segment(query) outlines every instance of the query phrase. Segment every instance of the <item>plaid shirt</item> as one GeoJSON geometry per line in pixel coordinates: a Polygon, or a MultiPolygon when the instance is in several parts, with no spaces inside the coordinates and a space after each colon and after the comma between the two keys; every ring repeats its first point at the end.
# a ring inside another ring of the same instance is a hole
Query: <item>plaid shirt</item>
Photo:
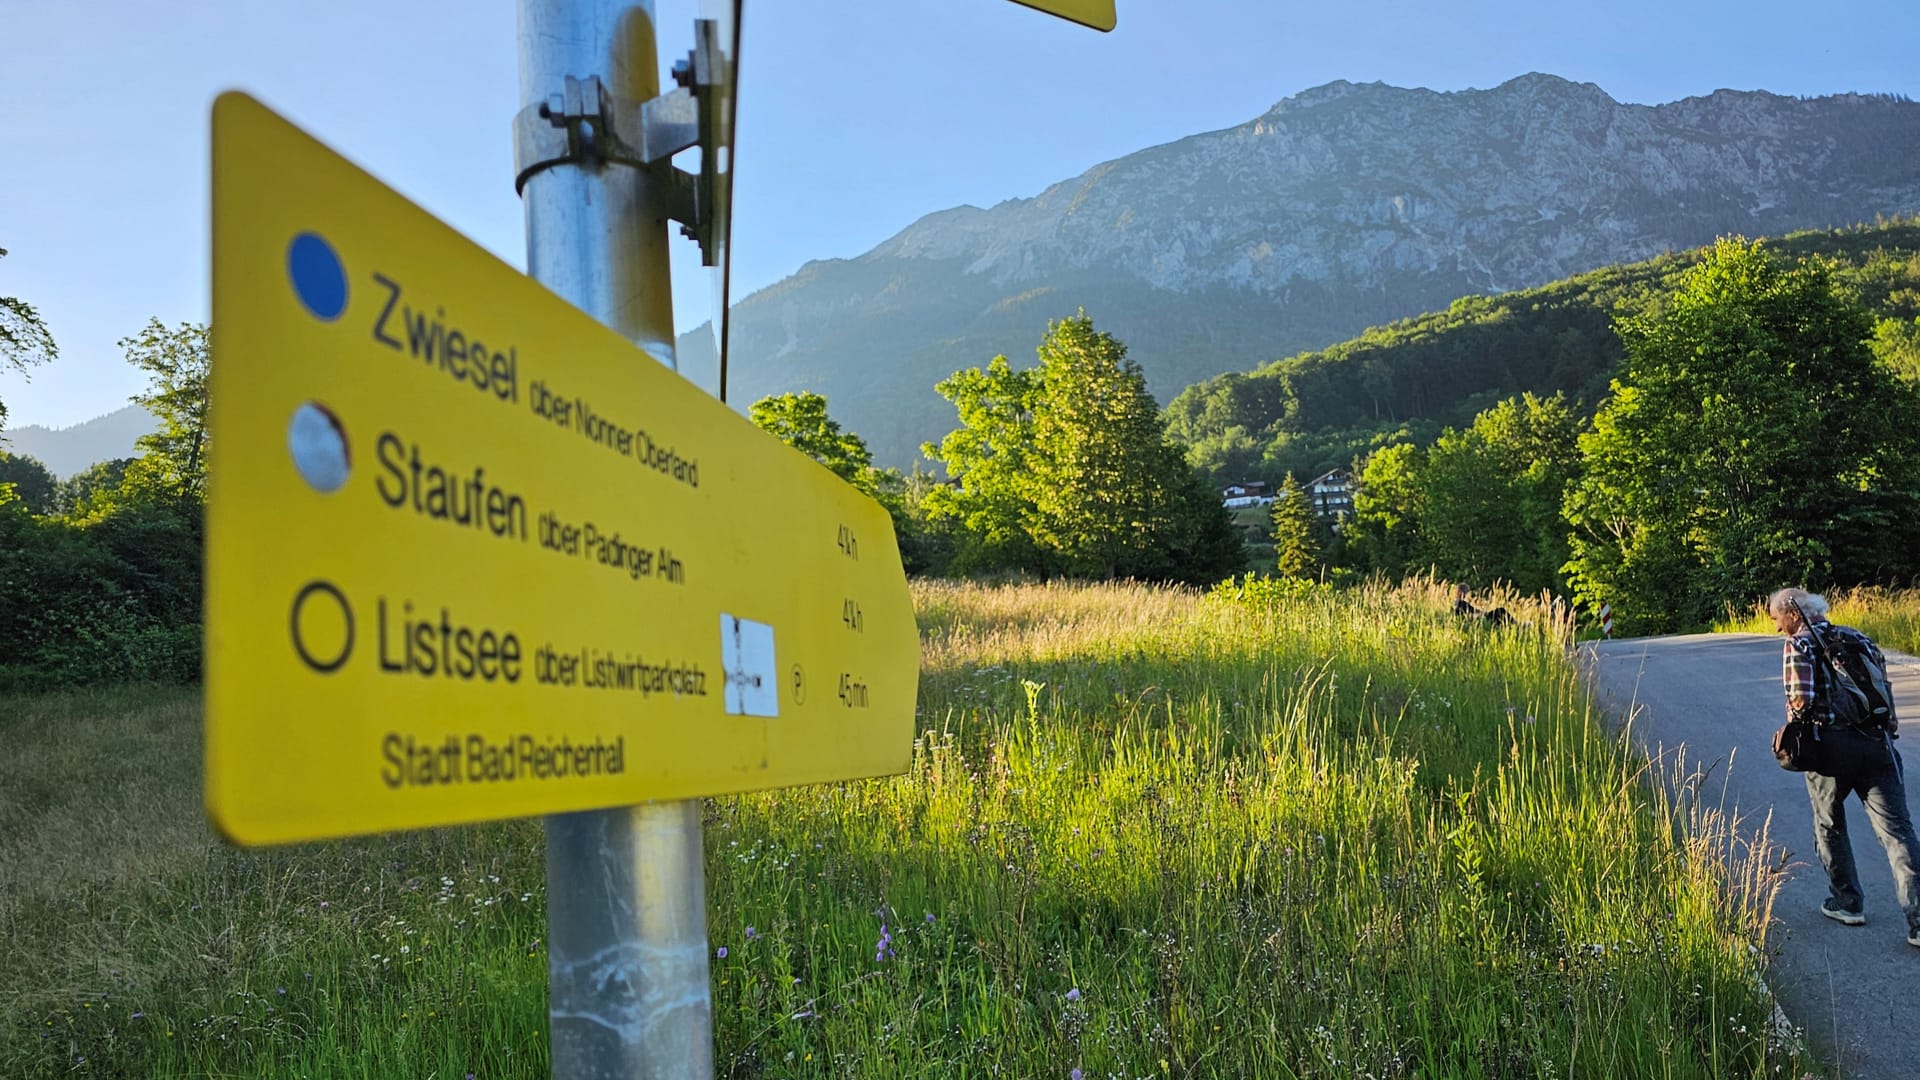
{"type": "MultiPolygon", "coordinates": [[[[1782,662],[1782,679],[1787,701],[1788,719],[1800,718],[1810,706],[1814,710],[1808,718],[1820,723],[1832,723],[1834,719],[1829,694],[1830,678],[1819,672],[1818,654],[1811,630],[1804,626],[1784,642],[1782,662]]],[[[1876,662],[1884,663],[1883,653],[1871,640],[1854,628],[1830,623],[1823,619],[1817,622],[1824,640],[1830,643],[1835,636],[1845,636],[1862,642],[1876,662]]]]}

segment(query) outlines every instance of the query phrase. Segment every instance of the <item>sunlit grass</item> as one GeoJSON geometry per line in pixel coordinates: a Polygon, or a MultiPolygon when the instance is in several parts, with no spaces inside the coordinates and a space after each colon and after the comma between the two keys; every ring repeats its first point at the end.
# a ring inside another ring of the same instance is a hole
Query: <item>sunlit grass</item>
{"type": "MultiPolygon", "coordinates": [[[[1862,587],[1826,594],[1832,606],[1829,618],[1834,622],[1858,628],[1884,647],[1911,654],[1920,654],[1920,591],[1871,587],[1862,587]]],[[[1731,612],[1713,628],[1715,632],[1777,633],[1764,610],[1763,601],[1757,601],[1751,609],[1731,612]]]]}
{"type": "Polygon", "coordinates": [[[926,585],[917,591],[929,628],[915,769],[898,780],[723,801],[713,839],[713,934],[730,952],[716,967],[721,1058],[739,1075],[806,1073],[825,1060],[837,1075],[1334,1076],[1761,1076],[1790,1061],[1767,1056],[1768,1001],[1755,982],[1772,879],[1757,858],[1727,864],[1727,823],[1706,809],[1671,805],[1590,707],[1560,640],[1535,611],[1515,607],[1529,627],[1492,633],[1451,618],[1440,588],[1278,595],[1239,601],[1142,588],[1050,585],[992,591],[926,585]]]}
{"type": "MultiPolygon", "coordinates": [[[[1797,1075],[1805,1063],[1768,1044],[1762,932],[1775,881],[1709,808],[1667,801],[1685,782],[1653,783],[1585,696],[1564,642],[1525,604],[1511,605],[1525,626],[1493,632],[1451,617],[1444,588],[1286,589],[1256,584],[1215,595],[1139,586],[915,584],[924,635],[920,727],[911,770],[903,777],[714,800],[706,816],[717,1062],[722,1076],[818,1076],[1701,1077],[1797,1075]]],[[[545,1076],[544,872],[537,821],[254,853],[221,848],[199,817],[197,697],[180,691],[132,691],[0,701],[0,942],[0,1075],[545,1076]]]]}

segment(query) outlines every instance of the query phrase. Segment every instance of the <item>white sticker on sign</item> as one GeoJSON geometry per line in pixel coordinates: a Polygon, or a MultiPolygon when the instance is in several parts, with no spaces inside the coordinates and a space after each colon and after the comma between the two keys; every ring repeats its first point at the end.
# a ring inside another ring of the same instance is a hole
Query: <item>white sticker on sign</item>
{"type": "Polygon", "coordinates": [[[767,717],[778,717],[778,687],[773,626],[722,613],[721,617],[722,659],[726,682],[725,709],[728,714],[767,717]]]}

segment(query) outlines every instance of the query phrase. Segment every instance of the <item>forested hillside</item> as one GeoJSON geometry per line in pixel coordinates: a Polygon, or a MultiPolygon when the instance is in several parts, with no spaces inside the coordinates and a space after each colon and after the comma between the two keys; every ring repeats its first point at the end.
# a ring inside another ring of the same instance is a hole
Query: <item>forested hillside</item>
{"type": "MultiPolygon", "coordinates": [[[[1327,349],[1301,353],[1245,373],[1229,373],[1188,387],[1166,409],[1170,433],[1190,447],[1193,461],[1219,480],[1258,478],[1276,481],[1289,472],[1304,476],[1347,464],[1370,447],[1396,441],[1429,442],[1444,427],[1462,427],[1498,400],[1525,393],[1566,395],[1582,415],[1592,414],[1624,354],[1613,320],[1652,309],[1704,254],[1699,249],[1591,272],[1533,289],[1459,299],[1447,310],[1396,322],[1327,349]]],[[[1920,219],[1904,219],[1868,227],[1792,234],[1767,245],[1784,257],[1818,256],[1833,261],[1835,279],[1880,318],[1876,350],[1910,380],[1920,372],[1920,219]]]]}

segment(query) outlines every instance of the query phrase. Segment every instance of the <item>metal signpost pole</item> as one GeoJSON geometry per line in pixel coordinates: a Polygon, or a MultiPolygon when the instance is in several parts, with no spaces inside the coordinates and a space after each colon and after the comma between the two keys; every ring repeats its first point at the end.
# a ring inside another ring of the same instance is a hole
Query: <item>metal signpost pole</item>
{"type": "MultiPolygon", "coordinates": [[[[708,1080],[712,1074],[712,1032],[700,802],[687,801],[549,816],[546,820],[552,1075],[558,1078],[616,1077],[655,1080],[708,1080]]],[[[590,152],[584,160],[561,162],[524,178],[529,273],[535,279],[656,356],[671,361],[674,355],[668,250],[669,181],[664,169],[594,160],[590,152]]],[[[654,0],[518,0],[521,103],[529,108],[574,97],[581,82],[595,77],[616,102],[644,102],[659,95],[654,0]]]]}

